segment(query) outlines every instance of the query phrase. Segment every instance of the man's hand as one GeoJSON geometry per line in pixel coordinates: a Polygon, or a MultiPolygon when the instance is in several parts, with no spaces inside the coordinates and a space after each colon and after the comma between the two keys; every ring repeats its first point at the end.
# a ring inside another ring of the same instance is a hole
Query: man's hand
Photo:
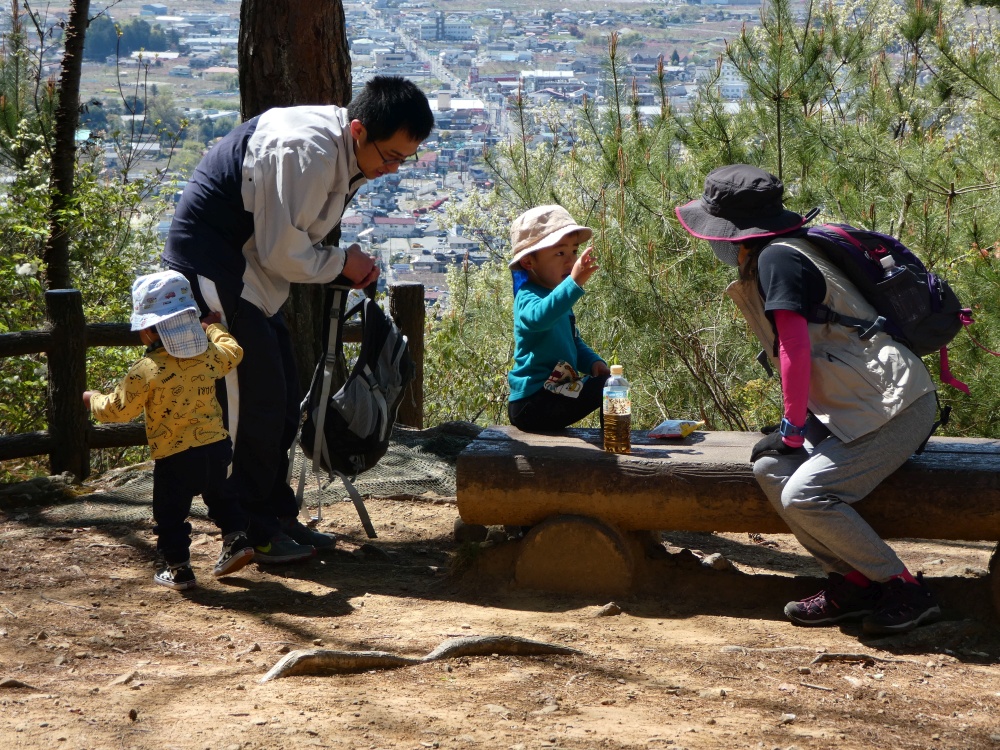
{"type": "Polygon", "coordinates": [[[750,458],[751,463],[755,463],[757,460],[766,455],[784,455],[798,453],[805,453],[804,448],[793,448],[785,444],[779,432],[772,432],[756,443],[752,450],[750,458]]]}
{"type": "Polygon", "coordinates": [[[213,324],[220,323],[222,318],[221,312],[217,311],[213,311],[200,319],[202,328],[207,331],[208,327],[213,324]]]}
{"type": "Polygon", "coordinates": [[[591,371],[591,375],[597,377],[607,377],[611,374],[609,366],[603,360],[598,360],[592,364],[591,371]]]}
{"type": "Polygon", "coordinates": [[[364,288],[379,278],[380,272],[377,265],[372,257],[363,252],[358,244],[353,244],[347,248],[342,274],[352,281],[353,288],[359,289],[364,288]]]}

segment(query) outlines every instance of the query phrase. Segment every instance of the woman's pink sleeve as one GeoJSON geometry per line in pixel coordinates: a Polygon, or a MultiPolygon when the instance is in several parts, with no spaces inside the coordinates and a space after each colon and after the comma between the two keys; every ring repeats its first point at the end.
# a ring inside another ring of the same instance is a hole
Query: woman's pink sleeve
{"type": "MultiPolygon", "coordinates": [[[[779,342],[779,356],[784,412],[784,417],[795,426],[804,426],[806,419],[811,371],[811,346],[809,337],[807,320],[799,313],[787,310],[775,310],[774,316],[779,342]]],[[[803,442],[802,436],[782,438],[784,442],[791,447],[800,447],[803,442]]]]}

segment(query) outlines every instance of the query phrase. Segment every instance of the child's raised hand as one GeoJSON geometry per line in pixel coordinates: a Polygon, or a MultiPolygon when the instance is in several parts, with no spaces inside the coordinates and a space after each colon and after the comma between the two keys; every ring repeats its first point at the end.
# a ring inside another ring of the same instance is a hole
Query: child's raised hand
{"type": "Polygon", "coordinates": [[[211,325],[221,322],[222,316],[220,311],[214,311],[201,318],[201,324],[203,329],[206,330],[211,325]]]}
{"type": "Polygon", "coordinates": [[[583,251],[577,259],[571,271],[570,275],[577,284],[582,287],[599,267],[593,253],[592,245],[588,245],[583,251]]]}

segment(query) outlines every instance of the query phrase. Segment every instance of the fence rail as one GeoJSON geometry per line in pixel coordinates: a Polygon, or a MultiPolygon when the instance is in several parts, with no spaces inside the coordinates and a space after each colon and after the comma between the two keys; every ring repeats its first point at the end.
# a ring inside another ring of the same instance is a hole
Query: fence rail
{"type": "MultiPolygon", "coordinates": [[[[48,454],[52,474],[71,472],[80,482],[90,474],[89,450],[94,449],[146,445],[145,427],[140,423],[92,425],[81,398],[86,386],[86,353],[88,348],[104,346],[141,346],[138,333],[130,330],[128,323],[87,323],[84,318],[82,296],[77,289],[50,290],[45,294],[47,326],[44,330],[0,334],[0,358],[46,353],[48,366],[47,430],[0,436],[0,461],[48,454]]],[[[422,284],[405,283],[388,286],[389,312],[408,339],[417,372],[399,409],[398,423],[423,428],[423,373],[424,289],[422,284]]],[[[353,321],[344,327],[344,341],[356,343],[361,341],[361,325],[353,321]]]]}

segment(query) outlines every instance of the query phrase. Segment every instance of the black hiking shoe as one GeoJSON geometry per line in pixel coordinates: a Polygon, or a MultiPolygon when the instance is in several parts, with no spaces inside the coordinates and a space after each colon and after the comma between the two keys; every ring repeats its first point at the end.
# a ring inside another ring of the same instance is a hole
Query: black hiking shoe
{"type": "Polygon", "coordinates": [[[851,619],[860,619],[874,612],[882,594],[881,585],[875,582],[870,583],[868,587],[855,586],[838,573],[829,573],[826,587],[818,593],[799,601],[789,602],[784,609],[785,615],[795,624],[807,626],[828,625],[851,619]]]}
{"type": "Polygon", "coordinates": [[[229,575],[245,567],[254,558],[254,549],[244,532],[234,532],[223,538],[223,547],[213,571],[214,576],[218,578],[229,575]]]}
{"type": "Polygon", "coordinates": [[[883,595],[873,613],[863,620],[863,631],[867,634],[891,634],[907,632],[922,624],[933,622],[941,616],[941,610],[935,598],[923,581],[923,573],[917,573],[917,583],[909,583],[900,578],[894,578],[883,585],[883,595]]]}
{"type": "Polygon", "coordinates": [[[313,547],[318,551],[333,550],[336,545],[336,537],[315,530],[301,523],[296,517],[279,519],[281,531],[296,543],[313,547]]]}
{"type": "Polygon", "coordinates": [[[186,562],[178,565],[168,565],[154,575],[154,582],[167,587],[173,590],[187,590],[196,587],[197,584],[195,576],[189,562],[186,562]]]}

